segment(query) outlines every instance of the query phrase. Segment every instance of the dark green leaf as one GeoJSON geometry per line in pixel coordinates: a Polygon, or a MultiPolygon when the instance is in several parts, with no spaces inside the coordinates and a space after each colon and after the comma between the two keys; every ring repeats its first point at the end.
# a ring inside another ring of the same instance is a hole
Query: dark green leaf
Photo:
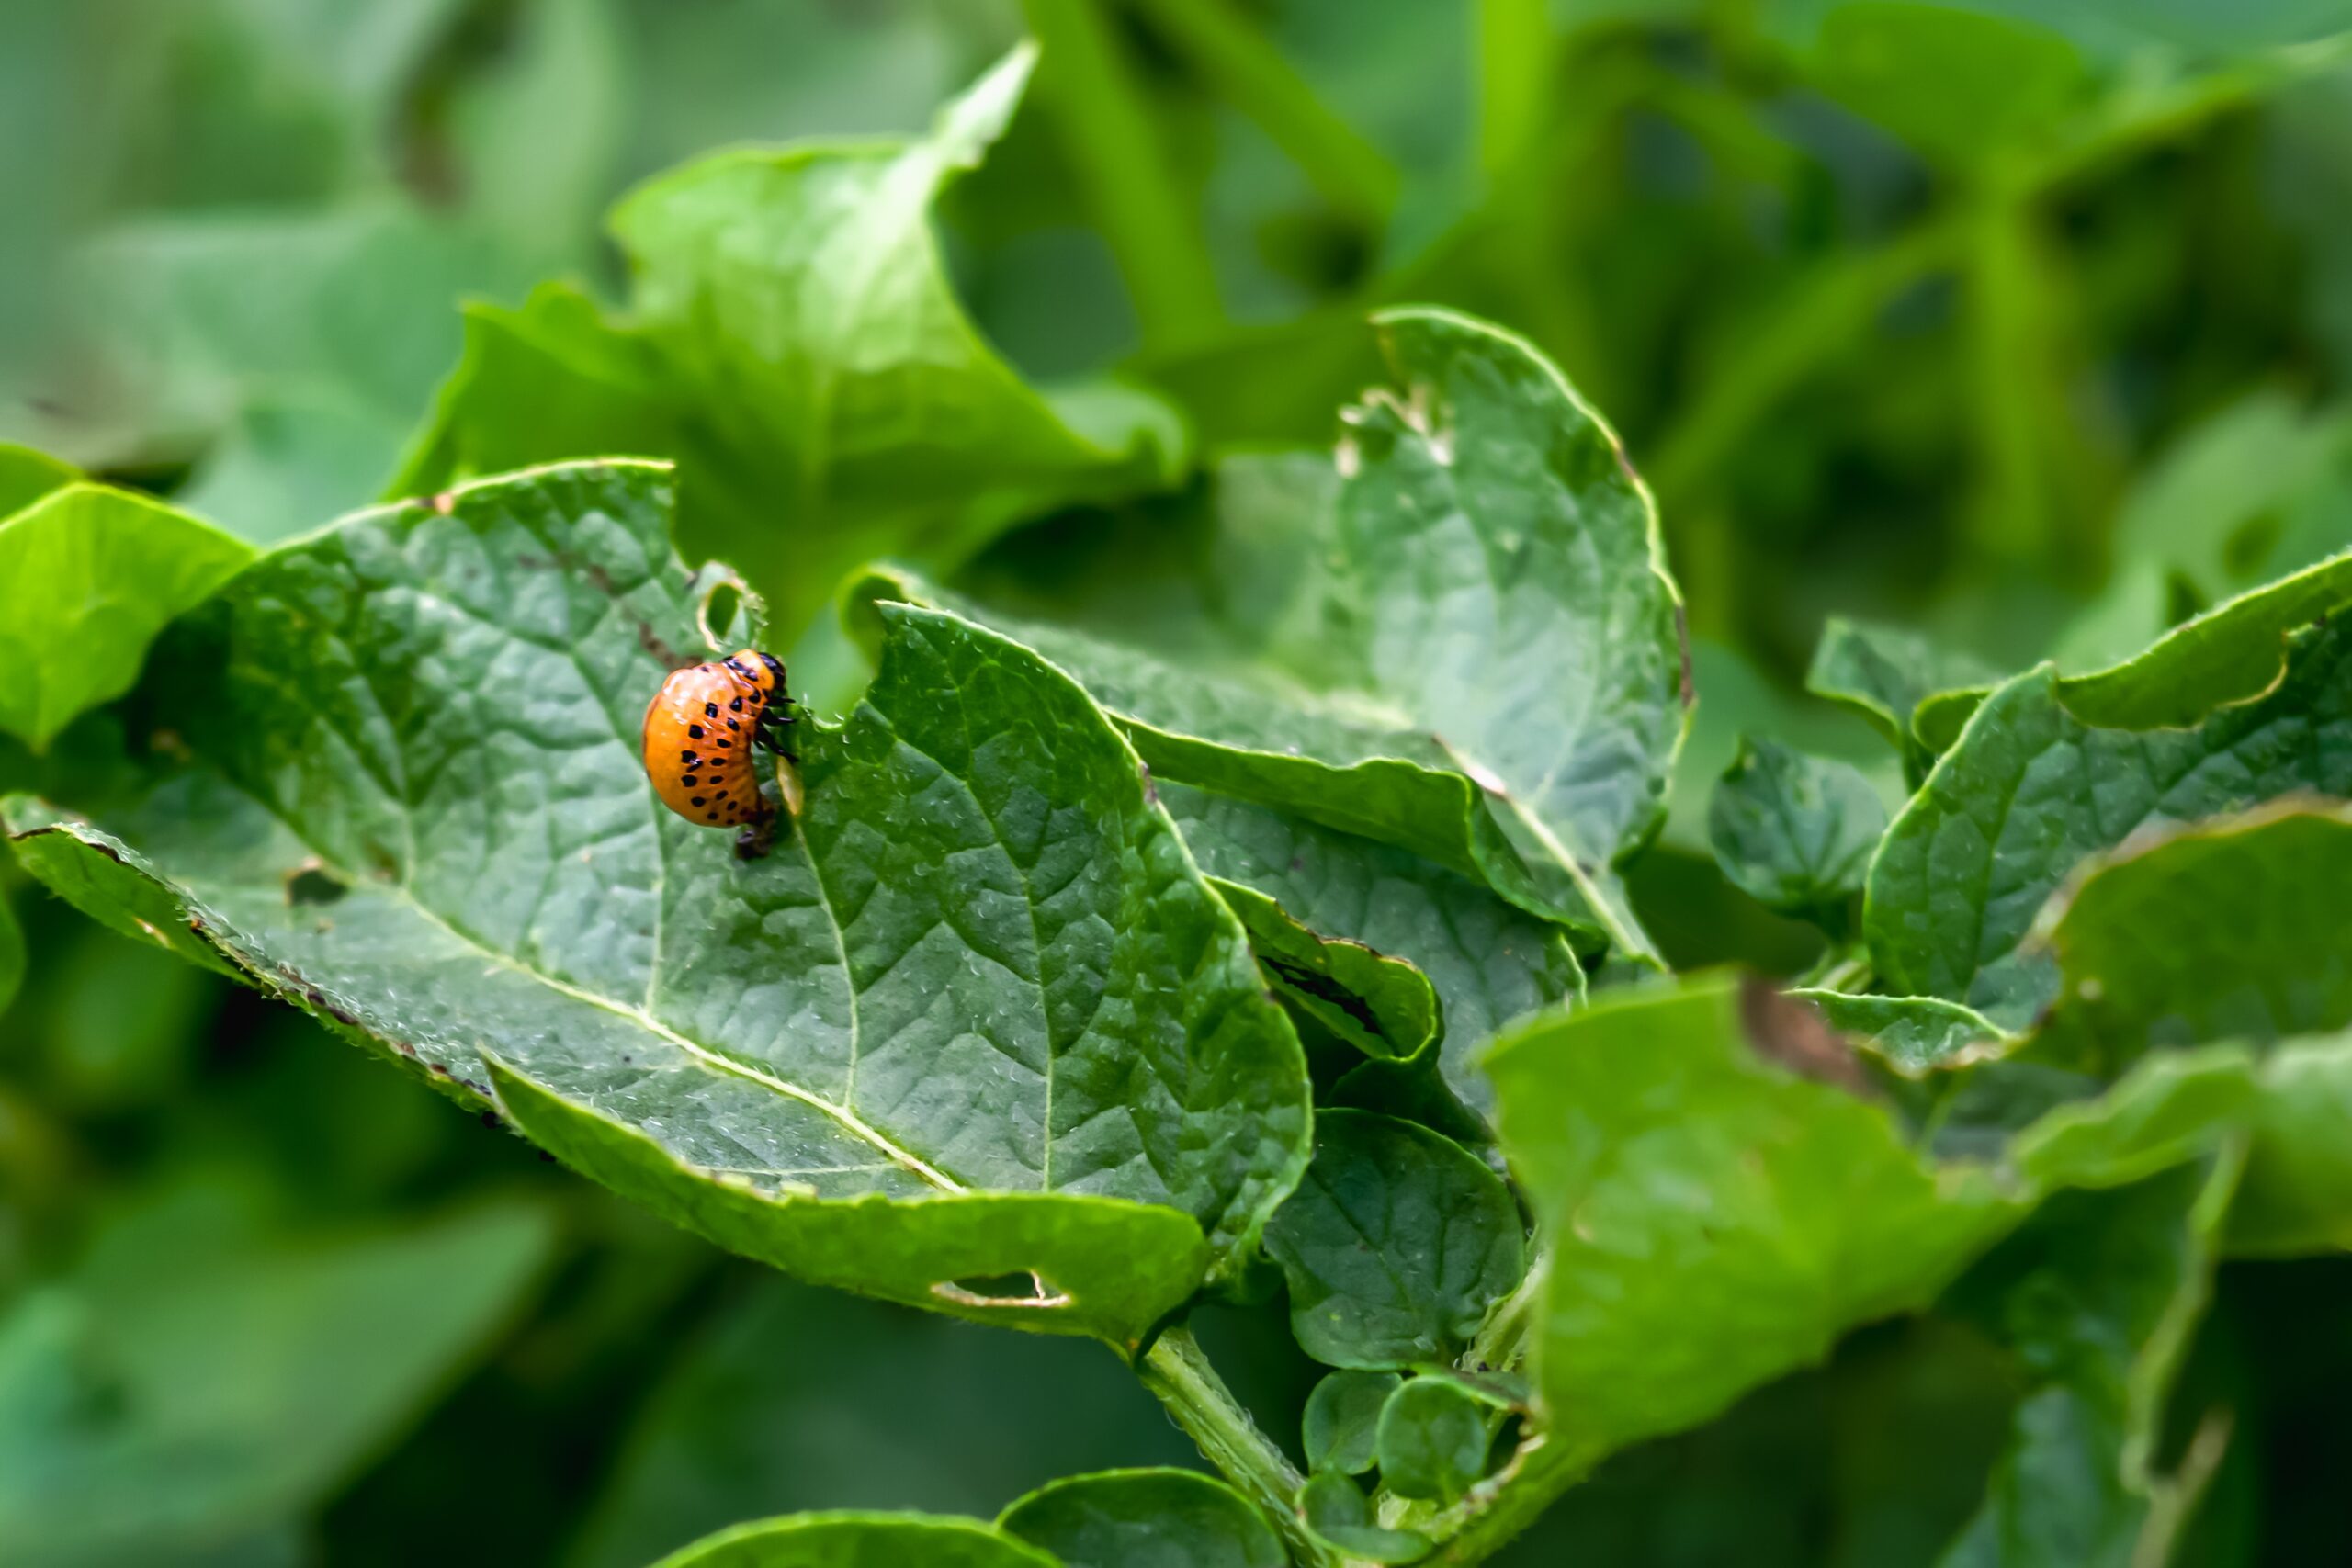
{"type": "Polygon", "coordinates": [[[1492,1104],[1492,1090],[1475,1063],[1486,1042],[1500,1026],[1530,1012],[1583,996],[1584,976],[1559,930],[1508,904],[1476,884],[1401,850],[1322,827],[1243,801],[1180,785],[1163,784],[1159,794],[1205,874],[1256,888],[1318,934],[1358,942],[1410,962],[1428,976],[1442,1005],[1443,1030],[1440,1063],[1446,1083],[1466,1104],[1483,1112],[1492,1104]]]}
{"type": "Polygon", "coordinates": [[[1935,693],[1992,682],[1997,673],[1973,657],[1941,647],[1917,632],[1832,617],[1825,626],[1806,678],[1807,690],[1858,713],[1883,734],[1917,774],[1924,774],[1929,756],[1912,733],[1915,711],[1935,693]]]}
{"type": "Polygon", "coordinates": [[[1389,957],[1357,941],[1321,938],[1288,915],[1273,899],[1250,886],[1214,878],[1210,882],[1243,923],[1261,968],[1279,993],[1337,1035],[1373,1058],[1405,1061],[1416,1058],[1443,1032],[1437,999],[1427,977],[1405,960],[1389,957]]]}
{"type": "Polygon", "coordinates": [[[1492,1435],[1489,1429],[1490,1408],[1461,1385],[1442,1378],[1429,1377],[1409,1380],[1388,1398],[1378,1419],[1376,1450],[1383,1484],[1399,1495],[1447,1504],[1458,1499],[1484,1472],[1492,1435]]]}
{"type": "Polygon", "coordinates": [[[1300,1495],[1301,1514],[1312,1533],[1351,1557],[1380,1563],[1411,1563],[1428,1553],[1434,1543],[1419,1531],[1388,1529],[1373,1523],[1370,1504],[1356,1481],[1335,1472],[1321,1472],[1310,1476],[1300,1495]]]}
{"type": "Polygon", "coordinates": [[[998,1520],[998,1529],[1051,1554],[1067,1568],[1288,1568],[1290,1560],[1280,1538],[1250,1504],[1229,1487],[1192,1471],[1156,1469],[1101,1472],[1057,1481],[1012,1503],[998,1520]]]}
{"type": "Polygon", "coordinates": [[[0,1013],[5,1013],[15,998],[24,977],[27,960],[22,932],[14,910],[4,891],[0,891],[0,1013]]]}
{"type": "Polygon", "coordinates": [[[1303,1426],[1304,1450],[1310,1470],[1354,1475],[1371,1470],[1376,1461],[1375,1441],[1382,1407],[1403,1381],[1395,1372],[1341,1370],[1327,1374],[1316,1386],[1306,1404],[1303,1426]]]}
{"type": "MultiPolygon", "coordinates": [[[[1686,716],[1678,593],[1665,568],[1655,514],[1610,432],[1540,355],[1510,335],[1444,311],[1404,310],[1376,319],[1392,380],[1349,411],[1320,608],[1324,633],[1310,662],[1278,675],[1190,668],[1091,637],[988,616],[1075,674],[1122,721],[1155,773],[1396,845],[1483,881],[1522,908],[1573,922],[1589,942],[1648,953],[1611,869],[1656,833],[1686,716]]],[[[937,592],[901,574],[877,574],[854,597],[940,602],[937,592]]]]}
{"type": "Polygon", "coordinates": [[[1058,1476],[1111,1463],[1126,1466],[1197,1462],[1198,1452],[1122,1363],[1090,1343],[1050,1337],[1005,1335],[769,1275],[699,1325],[621,1430],[618,1464],[598,1485],[588,1524],[563,1561],[571,1568],[640,1568],[681,1541],[751,1517],[821,1507],[983,1514],[1058,1476]]]}
{"type": "Polygon", "coordinates": [[[78,482],[57,488],[0,525],[0,727],[40,749],[78,714],[121,694],[135,682],[153,637],[169,620],[206,597],[253,557],[249,546],[182,512],[130,492],[78,482]]]}
{"type": "Polygon", "coordinates": [[[992,1321],[1133,1340],[1193,1288],[1203,1261],[1243,1249],[1305,1164],[1307,1085],[1292,1028],[1264,994],[1239,925],[1198,875],[1114,729],[1073,685],[1023,650],[946,616],[897,611],[881,677],[852,719],[802,739],[808,807],[773,855],[746,866],[728,840],[668,814],[646,786],[637,721],[676,648],[694,646],[696,592],[667,550],[664,471],[624,462],[551,469],[362,516],[264,559],[190,632],[169,672],[199,766],[102,828],[16,803],[19,853],[58,891],[179,946],[197,944],[474,1103],[494,1102],[526,1132],[588,1174],[734,1247],[812,1279],[992,1321]],[[289,902],[287,877],[308,868],[348,889],[324,909],[289,902]]]}
{"type": "Polygon", "coordinates": [[[2352,1141],[2344,1134],[2352,1114],[2352,1039],[2342,1038],[2288,1042],[2270,1054],[2259,1069],[2260,1092],[2252,1109],[2252,1144],[2238,1201],[2233,1209],[2228,1239],[2232,1253],[2267,1257],[2333,1253],[2352,1247],[2352,1141]]]}
{"type": "Polygon", "coordinates": [[[1850,765],[1805,756],[1770,740],[1743,738],[1739,752],[1714,790],[1710,809],[1710,837],[1716,860],[1734,885],[1779,911],[1838,908],[1862,887],[1871,857],[1886,825],[1886,811],[1868,780],[1850,765]]]}
{"type": "Polygon", "coordinates": [[[2020,1028],[2058,994],[2056,965],[2024,943],[2043,904],[2086,856],[2117,845],[2143,826],[2236,811],[2295,791],[2352,794],[2352,748],[2342,741],[2352,722],[2352,623],[2336,621],[2290,638],[2285,673],[2259,700],[2220,709],[2195,728],[2135,730],[2096,727],[2064,705],[2057,676],[2045,665],[1998,688],[1890,829],[1871,872],[1864,925],[1878,974],[1890,991],[1960,1000],[2004,1028],[2020,1028]]]}
{"type": "Polygon", "coordinates": [[[2069,1568],[2077,1564],[2162,1564],[2181,1520],[2175,1481],[2153,1474],[2152,1453],[2177,1360],[2210,1293],[2215,1236],[2238,1174],[2234,1159],[2187,1164],[2137,1185],[2106,1192],[2062,1193],[1958,1284],[1950,1303],[2016,1349],[2032,1382],[2015,1417],[2010,1447],[1995,1470],[1984,1505],[1942,1561],[1947,1568],[2069,1568]]]}
{"type": "Polygon", "coordinates": [[[905,1568],[917,1562],[927,1568],[1053,1568],[1054,1559],[978,1521],[909,1514],[820,1513],[792,1516],[736,1526],[690,1544],[662,1559],[656,1568],[905,1568]]]}
{"type": "Polygon", "coordinates": [[[1498,1090],[1502,1142],[1553,1248],[1532,1321],[1533,1371],[1548,1407],[1548,1440],[1594,1453],[1712,1418],[1750,1386],[1821,1357],[1846,1327],[1924,1303],[1973,1256],[2016,1221],[2017,1206],[1983,1170],[1934,1168],[1917,1157],[1886,1111],[1831,1086],[1797,1079],[1765,1059],[1742,1028],[1735,987],[1704,978],[1674,989],[1638,987],[1601,994],[1577,1014],[1532,1021],[1504,1035],[1488,1063],[1498,1090]]]}
{"type": "Polygon", "coordinates": [[[1422,1126],[1370,1112],[1329,1110],[1317,1117],[1315,1156],[1301,1185],[1267,1226],[1265,1243],[1289,1281],[1293,1331],[1309,1355],[1328,1365],[1372,1369],[1442,1364],[1460,1355],[1493,1303],[1517,1286],[1524,1271],[1524,1243],[1516,1206],[1500,1179],[1459,1145],[1422,1126]]]}
{"type": "Polygon", "coordinates": [[[124,1224],[80,1272],[51,1289],[21,1296],[0,1320],[0,1558],[71,1568],[186,1559],[210,1544],[274,1525],[317,1504],[425,1405],[509,1318],[549,1255],[550,1230],[540,1212],[506,1205],[410,1224],[400,1235],[291,1239],[196,1234],[185,1204],[164,1203],[124,1224]],[[158,1278],[157,1258],[171,1259],[167,1281],[158,1278]]]}
{"type": "Polygon", "coordinates": [[[2291,1034],[2328,1032],[2352,1024],[2352,911],[2343,897],[2352,883],[2352,808],[2288,800],[2239,818],[2206,822],[2127,847],[2091,866],[2044,915],[2044,935],[2064,980],[2055,1027],[2098,1043],[2106,1059],[2130,1061],[2147,1049],[2233,1038],[2266,1043],[2291,1034]]]}

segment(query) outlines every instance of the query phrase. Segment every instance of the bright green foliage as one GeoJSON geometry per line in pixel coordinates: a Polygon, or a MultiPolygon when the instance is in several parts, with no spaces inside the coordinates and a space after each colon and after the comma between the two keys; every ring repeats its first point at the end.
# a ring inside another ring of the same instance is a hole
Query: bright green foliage
{"type": "Polygon", "coordinates": [[[0,1558],[84,1568],[136,1562],[184,1562],[300,1517],[417,1415],[432,1388],[478,1355],[519,1303],[548,1257],[552,1228],[539,1211],[507,1204],[415,1224],[400,1235],[279,1238],[254,1234],[186,1193],[128,1219],[63,1282],[19,1296],[0,1318],[0,1558]],[[170,1288],[157,1290],[149,1258],[171,1259],[170,1288]]]}
{"type": "MultiPolygon", "coordinates": [[[[2352,601],[2352,553],[2335,555],[2227,601],[2168,631],[2139,654],[2111,667],[2059,681],[2058,694],[2066,709],[2087,724],[2121,730],[2192,727],[2217,707],[2250,702],[2270,692],[2293,657],[2281,649],[2288,635],[2352,601]]],[[[1949,691],[1921,707],[1917,722],[1919,734],[1937,751],[1950,747],[1989,693],[1978,688],[1949,691]]]]}
{"type": "Polygon", "coordinates": [[[1791,912],[1823,910],[1833,925],[1843,924],[1843,905],[1862,887],[1870,858],[1886,825],[1885,810],[1868,780],[1851,765],[1809,757],[1768,739],[1743,737],[1738,753],[1714,790],[1710,807],[1710,836],[1717,862],[1736,886],[1771,908],[1791,912]]]}
{"type": "Polygon", "coordinates": [[[1440,1377],[1425,1377],[1409,1380],[1388,1398],[1378,1419],[1376,1450],[1383,1483],[1400,1495],[1445,1503],[1457,1499],[1484,1473],[1490,1437],[1488,1406],[1459,1384],[1440,1377]]]}
{"type": "Polygon", "coordinates": [[[1510,905],[1476,883],[1402,850],[1324,828],[1250,803],[1180,785],[1161,785],[1160,797],[1206,874],[1249,886],[1276,900],[1287,913],[1327,938],[1351,940],[1409,962],[1427,976],[1442,1006],[1441,1065],[1447,1084],[1466,1104],[1482,1111],[1491,1106],[1492,1092],[1476,1062],[1485,1043],[1501,1025],[1539,1009],[1582,997],[1585,978],[1559,929],[1510,905]]]}
{"type": "Polygon", "coordinates": [[[925,1516],[875,1513],[803,1514],[737,1526],[698,1540],[662,1559],[656,1568],[901,1568],[919,1562],[930,1568],[1052,1568],[1055,1559],[978,1521],[925,1516]]]}
{"type": "Polygon", "coordinates": [[[975,331],[952,289],[932,220],[941,190],[982,160],[1019,105],[1035,53],[1023,48],[944,108],[928,137],[815,143],[716,153],[639,186],[614,210],[610,226],[633,265],[632,315],[610,324],[576,293],[545,289],[520,311],[476,310],[466,355],[404,486],[412,490],[528,462],[628,452],[675,457],[684,468],[682,544],[691,557],[723,556],[752,575],[789,635],[806,628],[843,572],[880,554],[953,563],[1023,512],[1066,499],[1164,482],[1182,436],[1163,407],[1137,392],[1099,385],[1051,399],[1030,387],[975,331]]]}
{"type": "Polygon", "coordinates": [[[1443,1032],[1437,999],[1427,977],[1409,964],[1348,939],[1323,939],[1289,916],[1272,898],[1244,885],[1212,879],[1212,884],[1246,928],[1261,969],[1284,998],[1370,1057],[1407,1062],[1419,1055],[1443,1032]]]}
{"type": "Polygon", "coordinates": [[[80,477],[73,467],[29,447],[0,442],[0,520],[13,515],[51,492],[74,481],[80,477]]]}
{"type": "Polygon", "coordinates": [[[1317,1117],[1315,1156],[1302,1183],[1268,1226],[1265,1243],[1289,1281],[1293,1332],[1309,1355],[1330,1366],[1372,1369],[1440,1365],[1461,1354],[1493,1303],[1518,1285],[1525,1268],[1521,1225],[1509,1190],[1490,1169],[1451,1140],[1412,1122],[1358,1111],[1329,1111],[1317,1117]]]}
{"type": "Polygon", "coordinates": [[[268,558],[190,632],[170,672],[214,694],[187,715],[187,741],[204,762],[104,829],[17,806],[27,862],[59,891],[219,954],[476,1104],[492,1101],[561,1158],[729,1245],[818,1279],[993,1320],[1129,1340],[1193,1288],[1203,1262],[1246,1244],[1305,1163],[1305,1069],[1286,1019],[1264,998],[1238,924],[1199,876],[1116,733],[1079,691],[1024,651],[945,616],[900,612],[869,699],[843,727],[802,740],[810,808],[774,854],[752,865],[653,801],[638,753],[638,716],[667,665],[654,649],[691,645],[695,593],[666,550],[663,471],[620,463],[550,470],[361,517],[268,558]],[[311,865],[345,890],[324,908],[290,903],[287,877],[311,865]],[[940,997],[988,1032],[937,1027],[940,997]],[[163,886],[126,906],[138,871],[163,886]]]}
{"type": "MultiPolygon", "coordinates": [[[[1154,773],[1398,846],[1482,881],[1524,909],[1562,919],[1594,942],[1646,954],[1611,868],[1656,832],[1684,721],[1678,596],[1662,559],[1654,514],[1608,431],[1543,358],[1509,335],[1443,311],[1394,311],[1376,320],[1392,381],[1347,412],[1314,667],[1240,675],[1193,669],[1096,637],[979,614],[1075,673],[1123,722],[1154,773]]],[[[879,574],[855,591],[860,599],[951,602],[904,574],[879,574]]]]}
{"type": "Polygon", "coordinates": [[[2258,700],[2221,709],[2192,728],[2142,731],[2097,728],[2069,712],[2049,667],[2021,675],[1993,693],[1889,831],[1871,873],[1864,931],[1885,989],[1962,1001],[2002,1027],[2018,1028],[2058,992],[2054,964],[2022,945],[2044,902],[2086,857],[2118,844],[2144,825],[2236,811],[2297,791],[2352,793],[2352,748],[2341,743],[2352,717],[2352,681],[2346,678],[2352,630],[2337,621],[2290,638],[2284,676],[2258,700]]]}
{"type": "Polygon", "coordinates": [[[1919,1159],[1886,1112],[1829,1085],[1802,1081],[1765,1060],[1746,1037],[1730,985],[1705,979],[1677,987],[1605,993],[1577,1015],[1535,1021],[1504,1035],[1490,1059],[1510,1162],[1554,1247],[1533,1319],[1533,1371],[1550,1411],[1551,1441],[1592,1453],[1705,1420],[1764,1379],[1818,1359],[1846,1327],[1922,1304],[1973,1256],[2015,1221],[2016,1208],[1982,1170],[1935,1168],[1919,1159]]]}
{"type": "Polygon", "coordinates": [[[1937,692],[1993,682],[1996,672],[1973,658],[1940,646],[1918,633],[1890,626],[1859,624],[1833,616],[1824,627],[1806,678],[1806,689],[1860,714],[1895,747],[1917,781],[1924,773],[1930,755],[1913,734],[1914,715],[1921,704],[1937,692]]]}
{"type": "Polygon", "coordinates": [[[1865,0],[1828,9],[1810,65],[1824,92],[1918,147],[1930,160],[1964,169],[1992,161],[2046,134],[2083,96],[2086,72],[2065,38],[2030,21],[1986,14],[1985,10],[1892,0],[1865,0]]]}
{"type": "Polygon", "coordinates": [[[200,601],[252,558],[249,547],[180,511],[128,492],[78,482],[57,488],[0,524],[0,728],[41,749],[81,712],[119,695],[134,682],[153,637],[170,618],[200,601]]]}
{"type": "Polygon", "coordinates": [[[1317,1383],[1306,1403],[1303,1421],[1303,1445],[1310,1470],[1354,1475],[1371,1470],[1376,1461],[1376,1436],[1381,1412],[1389,1397],[1403,1382],[1395,1372],[1341,1370],[1329,1373],[1317,1383]]]}
{"type": "Polygon", "coordinates": [[[1381,1563],[1409,1563],[1430,1551],[1432,1540],[1419,1531],[1391,1529],[1374,1524],[1369,1502],[1355,1481],[1337,1472],[1319,1472],[1309,1478],[1299,1496],[1300,1510],[1312,1534],[1352,1558],[1381,1563]]]}
{"type": "MultiPolygon", "coordinates": [[[[2061,1563],[2120,1568],[2166,1561],[2181,1518],[2173,1482],[2153,1473],[2154,1446],[2177,1364],[2211,1292],[2216,1234],[2238,1174],[2234,1158],[2188,1164],[2119,1191],[2062,1193],[1954,1288],[1952,1306],[2014,1348],[2030,1379],[2008,1450],[1996,1466],[1984,1505],[1941,1562],[1945,1568],[2054,1568],[2061,1563]]],[[[2214,1456],[2192,1450],[2188,1463],[2210,1465],[2214,1456]]]]}
{"type": "Polygon", "coordinates": [[[1012,1503],[998,1520],[998,1529],[1053,1556],[1067,1568],[1288,1568],[1290,1560],[1280,1539],[1253,1508],[1229,1487],[1193,1471],[1154,1469],[1101,1472],[1057,1481],[1012,1503]]]}
{"type": "Polygon", "coordinates": [[[2233,1039],[2267,1043],[2292,1034],[2325,1032],[2352,1024],[2352,912],[2343,894],[2352,884],[2352,809],[2285,802],[2252,814],[2185,829],[2095,864],[2052,912],[2046,936],[2064,976],[2063,1027],[2097,1043],[2112,1060],[2130,1061],[2152,1047],[2233,1039]]]}

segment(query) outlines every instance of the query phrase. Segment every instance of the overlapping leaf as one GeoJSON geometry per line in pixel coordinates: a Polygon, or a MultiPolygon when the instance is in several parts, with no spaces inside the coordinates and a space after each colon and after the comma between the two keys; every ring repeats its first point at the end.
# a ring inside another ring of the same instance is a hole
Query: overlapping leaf
{"type": "Polygon", "coordinates": [[[1305,1068],[1286,1019],[1265,997],[1239,926],[1199,874],[1117,733],[1077,688],[1025,650],[936,612],[895,611],[880,678],[856,715],[803,741],[808,809],[772,856],[752,864],[653,801],[638,752],[641,706],[695,631],[695,586],[668,552],[665,470],[623,462],[545,470],[362,516],[267,558],[183,633],[166,671],[196,759],[133,811],[89,824],[18,799],[9,813],[27,865],[95,914],[229,964],[512,1121],[584,1172],[737,1247],[810,1278],[992,1320],[1131,1339],[1250,1240],[1305,1164],[1305,1068]],[[297,900],[287,879],[306,871],[337,892],[297,900]]]}
{"type": "MultiPolygon", "coordinates": [[[[1589,943],[1649,956],[1611,869],[1657,831],[1687,705],[1677,591],[1666,571],[1654,513],[1611,433],[1537,354],[1510,335],[1444,311],[1402,310],[1375,321],[1392,378],[1348,412],[1319,592],[1320,642],[1279,671],[1197,668],[1067,630],[987,617],[1076,674],[1123,723],[1155,773],[1404,848],[1482,881],[1521,908],[1572,923],[1589,943]]],[[[886,572],[857,590],[858,598],[944,602],[936,589],[886,572]]]]}

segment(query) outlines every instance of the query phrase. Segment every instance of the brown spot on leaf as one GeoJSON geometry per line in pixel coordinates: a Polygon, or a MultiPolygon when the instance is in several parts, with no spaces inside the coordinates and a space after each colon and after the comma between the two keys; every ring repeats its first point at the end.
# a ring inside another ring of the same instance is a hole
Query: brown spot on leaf
{"type": "Polygon", "coordinates": [[[1758,1054],[1798,1076],[1861,1095],[1870,1091],[1870,1082],[1849,1046],[1811,1006],[1785,996],[1770,981],[1751,976],[1742,981],[1740,1002],[1742,1019],[1749,1043],[1758,1054]]]}

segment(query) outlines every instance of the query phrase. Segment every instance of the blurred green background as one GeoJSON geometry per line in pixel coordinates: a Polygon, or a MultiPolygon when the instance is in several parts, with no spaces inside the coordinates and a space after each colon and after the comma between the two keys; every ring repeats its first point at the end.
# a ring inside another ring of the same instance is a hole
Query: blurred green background
{"type": "MultiPolygon", "coordinates": [[[[985,166],[951,188],[941,237],[967,307],[1014,364],[1046,383],[1114,370],[1168,397],[1191,423],[1195,459],[1231,444],[1322,443],[1361,377],[1362,310],[1392,299],[1458,304],[1529,334],[1616,424],[1659,498],[1690,607],[1701,708],[1665,842],[1635,870],[1643,910],[1678,961],[1802,965],[1813,939],[1732,893],[1702,852],[1704,792],[1745,728],[1880,766],[1868,733],[1795,694],[1826,615],[1905,622],[2005,666],[2119,654],[2200,605],[2352,540],[2352,7],[2336,0],[1967,0],[1945,6],[1815,0],[19,0],[0,13],[0,430],[265,542],[375,499],[401,468],[463,341],[460,300],[517,302],[541,278],[626,298],[601,213],[632,182],[718,144],[911,131],[1029,28],[1046,46],[1033,96],[985,166]]],[[[1100,1348],[970,1328],[792,1286],[647,1220],[254,996],[86,924],[4,870],[31,979],[0,1021],[0,1560],[36,1565],[531,1563],[631,1568],[714,1526],[793,1508],[888,1505],[986,1513],[1057,1472],[1192,1458],[1150,1399],[1100,1348]]],[[[1706,1430],[1618,1459],[1507,1560],[1523,1564],[1899,1564],[1926,1562],[1973,1506],[2016,1391],[2014,1370],[1964,1325],[1933,1318],[1875,1329],[1706,1430]]],[[[2338,1480],[2352,1464],[2352,1263],[2226,1269],[2188,1381],[2236,1410],[2237,1434],[2184,1562],[2352,1562],[2338,1480]]],[[[1289,1438],[1311,1378],[1275,1311],[1216,1310],[1202,1332],[1270,1427],[1289,1438]]],[[[1169,509],[1152,499],[1031,523],[979,571],[1117,555],[1169,509]]],[[[4,752],[10,788],[73,761],[4,752]]]]}

